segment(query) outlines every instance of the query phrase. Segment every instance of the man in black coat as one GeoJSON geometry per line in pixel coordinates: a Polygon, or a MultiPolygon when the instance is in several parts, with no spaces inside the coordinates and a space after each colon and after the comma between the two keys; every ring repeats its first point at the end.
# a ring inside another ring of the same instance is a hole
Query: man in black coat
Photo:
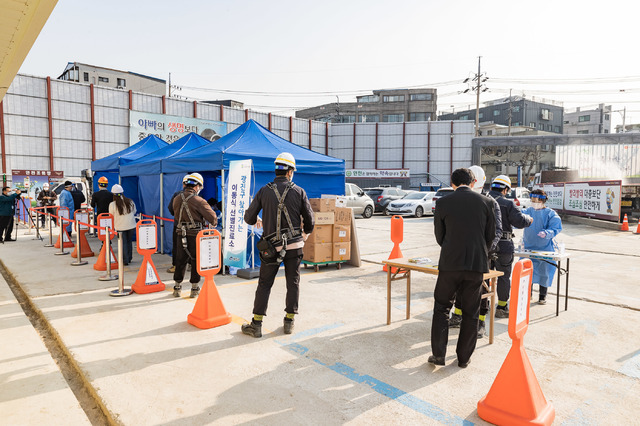
{"type": "Polygon", "coordinates": [[[495,236],[495,218],[493,200],[473,191],[469,186],[474,180],[473,174],[469,169],[461,168],[452,172],[451,183],[456,192],[438,200],[434,216],[434,231],[437,243],[442,247],[438,265],[439,273],[434,294],[434,310],[431,333],[432,354],[427,362],[437,365],[444,365],[448,338],[448,322],[450,310],[457,291],[462,307],[462,321],[456,350],[459,366],[465,369],[476,346],[483,274],[489,271],[488,253],[495,236]]]}

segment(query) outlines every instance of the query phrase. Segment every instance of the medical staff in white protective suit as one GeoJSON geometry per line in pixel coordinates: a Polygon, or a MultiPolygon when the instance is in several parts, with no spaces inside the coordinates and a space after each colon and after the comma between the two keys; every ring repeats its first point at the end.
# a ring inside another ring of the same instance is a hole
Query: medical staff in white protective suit
{"type": "MultiPolygon", "coordinates": [[[[555,211],[545,206],[547,195],[542,189],[535,189],[531,194],[532,207],[527,208],[522,212],[534,218],[532,225],[524,229],[524,246],[526,250],[547,251],[554,252],[554,238],[562,229],[561,219],[555,211]]],[[[552,286],[556,269],[555,265],[543,260],[531,259],[533,264],[533,273],[532,284],[539,284],[539,304],[546,304],[546,299],[547,289],[552,286]]]]}

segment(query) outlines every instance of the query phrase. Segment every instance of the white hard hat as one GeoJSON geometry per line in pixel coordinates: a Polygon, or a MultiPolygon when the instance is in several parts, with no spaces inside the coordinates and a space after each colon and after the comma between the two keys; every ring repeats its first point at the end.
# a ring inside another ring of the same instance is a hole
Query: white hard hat
{"type": "Polygon", "coordinates": [[[474,190],[478,191],[482,191],[483,188],[486,181],[486,176],[484,171],[481,166],[474,165],[469,168],[473,173],[476,181],[474,186],[474,190]]]}
{"type": "Polygon", "coordinates": [[[122,194],[124,191],[122,186],[118,184],[116,184],[112,186],[111,192],[114,194],[122,194]]]}
{"type": "Polygon", "coordinates": [[[511,182],[510,178],[506,175],[498,175],[492,182],[492,187],[506,187],[511,188],[511,182]]]}
{"type": "Polygon", "coordinates": [[[43,189],[49,189],[49,183],[46,183],[46,181],[43,185],[43,189]]]}
{"type": "Polygon", "coordinates": [[[204,181],[202,176],[198,173],[193,173],[186,175],[183,179],[183,184],[197,185],[204,186],[204,181]]]}
{"type": "Polygon", "coordinates": [[[295,159],[291,153],[285,152],[281,152],[276,158],[274,162],[276,169],[287,169],[292,168],[296,172],[296,164],[295,159]]]}

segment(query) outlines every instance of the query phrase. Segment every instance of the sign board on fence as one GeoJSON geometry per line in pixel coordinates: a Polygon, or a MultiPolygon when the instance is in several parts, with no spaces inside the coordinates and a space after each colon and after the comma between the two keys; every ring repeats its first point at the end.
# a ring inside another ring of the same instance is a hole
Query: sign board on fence
{"type": "Polygon", "coordinates": [[[113,226],[111,218],[101,218],[99,221],[99,228],[100,226],[99,232],[99,236],[105,236],[107,230],[103,228],[109,227],[113,232],[113,226]]]}
{"type": "Polygon", "coordinates": [[[347,169],[345,173],[346,178],[410,178],[410,169],[389,169],[385,170],[375,169],[347,169]]]}
{"type": "Polygon", "coordinates": [[[618,222],[620,217],[621,193],[621,180],[614,180],[612,181],[597,181],[565,183],[563,209],[565,213],[573,214],[618,222]]]}
{"type": "Polygon", "coordinates": [[[227,122],[209,120],[198,118],[191,118],[136,111],[130,111],[130,145],[133,145],[146,137],[150,135],[155,135],[166,142],[171,143],[188,134],[193,132],[209,140],[214,141],[227,134],[227,122]]]}
{"type": "Polygon", "coordinates": [[[564,183],[553,183],[551,184],[546,184],[542,185],[542,189],[546,192],[548,198],[546,203],[546,206],[552,209],[557,210],[563,210],[564,192],[564,183]]]}

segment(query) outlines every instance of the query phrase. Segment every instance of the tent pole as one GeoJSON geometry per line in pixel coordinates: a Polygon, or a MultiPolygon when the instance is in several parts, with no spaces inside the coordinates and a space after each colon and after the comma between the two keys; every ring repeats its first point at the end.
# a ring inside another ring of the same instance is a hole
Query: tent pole
{"type": "MultiPolygon", "coordinates": [[[[163,208],[163,174],[161,171],[160,176],[160,211],[159,216],[162,217],[164,211],[163,208]]],[[[164,254],[164,221],[160,219],[160,253],[164,254]]]]}
{"type": "MultiPolygon", "coordinates": [[[[221,234],[222,236],[222,240],[221,249],[225,248],[224,247],[224,241],[226,229],[225,228],[225,212],[226,208],[225,191],[225,177],[224,168],[221,171],[221,189],[222,195],[221,212],[221,216],[222,224],[221,222],[222,230],[221,234]]],[[[224,267],[221,272],[222,275],[225,275],[224,267]]]]}

